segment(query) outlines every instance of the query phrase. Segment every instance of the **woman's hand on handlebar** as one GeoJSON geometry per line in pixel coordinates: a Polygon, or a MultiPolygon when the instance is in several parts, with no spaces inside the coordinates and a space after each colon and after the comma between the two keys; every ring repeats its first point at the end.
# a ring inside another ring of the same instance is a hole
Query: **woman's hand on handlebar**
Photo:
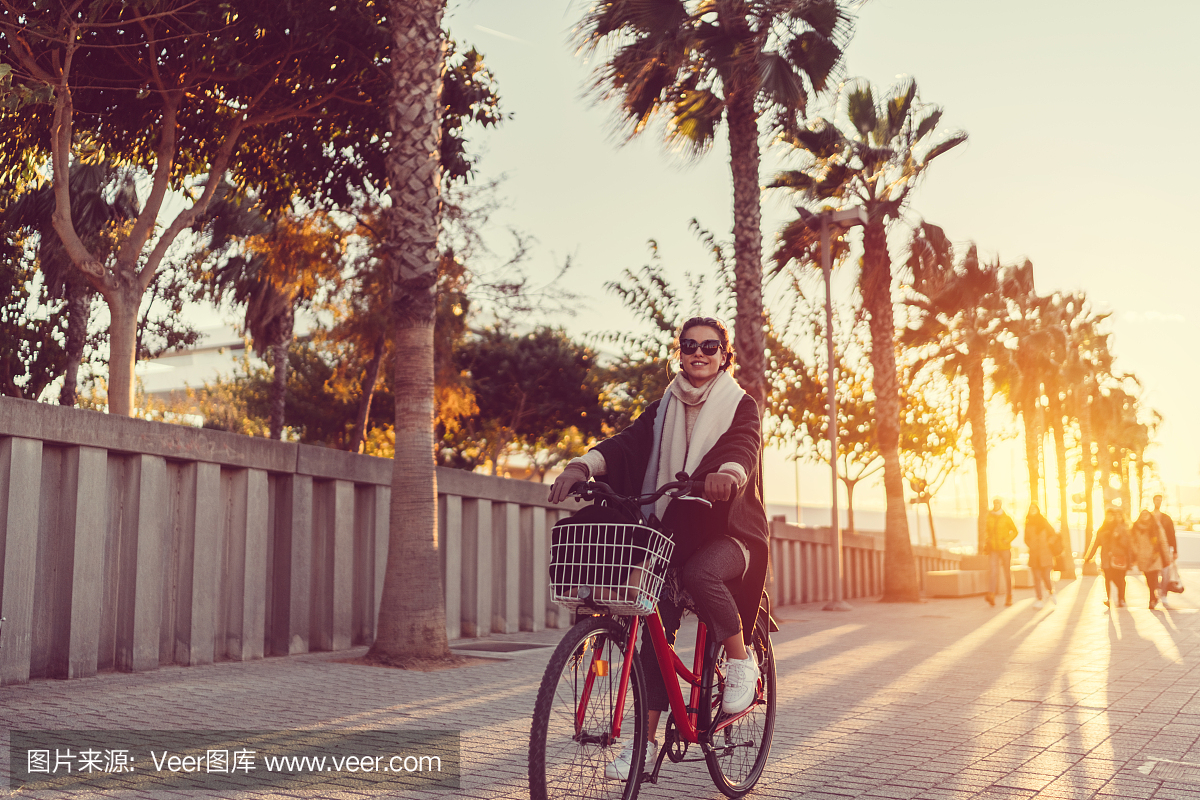
{"type": "Polygon", "coordinates": [[[584,483],[590,478],[589,471],[583,464],[570,464],[552,485],[548,502],[556,504],[561,502],[568,497],[572,488],[578,483],[584,483]]]}
{"type": "Polygon", "coordinates": [[[704,486],[704,498],[712,502],[726,501],[732,499],[737,489],[737,481],[735,477],[727,473],[719,472],[712,472],[705,477],[704,486]]]}

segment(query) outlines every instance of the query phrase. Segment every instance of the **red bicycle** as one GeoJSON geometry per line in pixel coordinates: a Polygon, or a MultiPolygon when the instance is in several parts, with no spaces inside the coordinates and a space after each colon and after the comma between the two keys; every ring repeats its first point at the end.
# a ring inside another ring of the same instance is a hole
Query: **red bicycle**
{"type": "Polygon", "coordinates": [[[533,800],[556,798],[636,798],[642,781],[657,783],[664,762],[705,761],[714,783],[727,797],[738,798],[750,791],[760,778],[770,750],[775,716],[776,672],[770,637],[774,628],[765,598],[747,650],[757,659],[761,674],[752,706],[734,716],[721,713],[726,657],[721,643],[707,640],[703,620],[698,626],[693,667],[686,666],[668,642],[657,608],[673,546],[671,539],[646,522],[639,509],[664,495],[707,503],[686,494],[701,489],[702,481],[675,481],[646,496],[620,496],[600,481],[578,486],[571,492],[585,500],[599,499],[626,509],[637,524],[559,524],[552,547],[551,578],[554,601],[583,616],[564,636],[551,657],[539,689],[532,722],[529,761],[530,792],[533,800]],[[633,740],[632,765],[645,764],[648,725],[643,667],[634,649],[644,620],[668,692],[670,711],[660,752],[652,767],[630,769],[624,781],[606,779],[605,770],[631,735],[633,740]],[[677,677],[691,687],[686,703],[677,677]],[[691,745],[699,747],[700,757],[687,757],[691,745]]]}

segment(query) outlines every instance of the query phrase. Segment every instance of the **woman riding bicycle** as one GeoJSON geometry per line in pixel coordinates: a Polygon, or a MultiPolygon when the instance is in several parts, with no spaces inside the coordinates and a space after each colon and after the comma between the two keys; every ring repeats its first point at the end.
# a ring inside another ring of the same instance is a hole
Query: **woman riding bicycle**
{"type": "MultiPolygon", "coordinates": [[[[753,630],[766,578],[768,554],[768,526],[762,494],[760,417],[757,405],[728,372],[734,356],[725,324],[712,317],[695,317],[682,324],[676,341],[681,369],[660,400],[653,403],[626,429],[570,463],[551,488],[550,503],[562,502],[576,484],[601,475],[616,491],[625,494],[650,493],[682,472],[704,484],[704,497],[713,503],[711,508],[683,500],[662,497],[652,510],[676,543],[672,563],[713,638],[723,644],[729,657],[721,711],[737,715],[753,703],[760,669],[746,648],[746,633],[753,630]]],[[[668,709],[667,693],[650,644],[644,635],[640,650],[647,678],[649,737],[646,761],[652,764],[657,750],[657,731],[661,712],[668,709]]],[[[665,597],[658,608],[669,640],[673,643],[683,612],[665,597]]],[[[605,771],[608,778],[626,779],[632,758],[629,745],[605,771]]]]}

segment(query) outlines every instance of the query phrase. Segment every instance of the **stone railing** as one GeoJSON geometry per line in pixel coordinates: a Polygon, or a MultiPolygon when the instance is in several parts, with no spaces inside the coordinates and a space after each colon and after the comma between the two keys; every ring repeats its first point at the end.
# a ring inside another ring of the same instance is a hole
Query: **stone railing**
{"type": "MultiPolygon", "coordinates": [[[[771,522],[771,570],[768,586],[773,605],[777,606],[833,600],[832,534],[829,528],[802,528],[778,518],[771,522]]],[[[848,599],[881,595],[883,591],[884,538],[882,533],[843,532],[842,541],[844,568],[843,596],[848,599]]],[[[920,586],[923,590],[926,571],[957,569],[962,556],[928,546],[913,545],[920,586]]]]}
{"type": "MultiPolygon", "coordinates": [[[[142,671],[168,664],[189,665],[352,647],[373,641],[386,561],[392,461],[322,448],[113,416],[0,397],[0,616],[0,685],[44,677],[85,677],[104,670],[142,671]]],[[[547,577],[550,529],[566,510],[548,505],[545,485],[438,469],[439,540],[449,639],[564,626],[569,617],[550,601],[547,577]]],[[[828,599],[828,532],[774,523],[772,596],[777,605],[828,599]]],[[[859,533],[845,536],[847,598],[881,593],[883,538],[859,533]]],[[[918,546],[919,571],[952,568],[956,557],[918,546]]]]}
{"type": "MultiPolygon", "coordinates": [[[[133,671],[348,647],[372,642],[385,569],[392,461],[315,447],[105,415],[0,397],[0,616],[0,685],[41,677],[77,678],[110,669],[133,671]]],[[[439,519],[448,633],[451,639],[558,626],[560,618],[547,589],[548,531],[563,511],[548,508],[545,486],[439,469],[439,519]]]]}

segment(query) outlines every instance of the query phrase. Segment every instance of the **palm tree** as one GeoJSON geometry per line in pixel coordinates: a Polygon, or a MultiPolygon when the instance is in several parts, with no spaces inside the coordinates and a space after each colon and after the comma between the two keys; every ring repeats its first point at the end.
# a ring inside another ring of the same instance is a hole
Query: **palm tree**
{"type": "Polygon", "coordinates": [[[395,445],[390,514],[390,538],[376,637],[367,658],[390,663],[449,658],[437,533],[437,492],[434,456],[435,381],[434,368],[434,332],[442,178],[439,156],[439,133],[442,120],[439,96],[445,64],[444,37],[441,26],[446,0],[388,0],[387,9],[392,45],[389,64],[391,82],[387,122],[393,136],[387,158],[390,199],[385,257],[392,271],[392,337],[394,349],[395,445]]]}
{"type": "Polygon", "coordinates": [[[972,244],[960,262],[955,266],[953,247],[940,227],[923,222],[914,232],[907,264],[913,276],[913,294],[907,302],[917,311],[915,321],[900,336],[901,346],[923,346],[929,349],[925,358],[938,364],[950,380],[965,378],[967,385],[967,416],[971,429],[971,443],[977,480],[978,514],[977,545],[981,553],[989,504],[987,473],[988,454],[986,420],[985,364],[995,347],[995,338],[1002,325],[1005,310],[999,291],[999,264],[981,264],[976,246],[972,244]]]}
{"type": "Polygon", "coordinates": [[[888,227],[902,216],[911,192],[934,159],[966,140],[966,134],[958,131],[945,138],[934,138],[943,111],[917,102],[917,83],[908,79],[877,102],[870,84],[857,81],[844,96],[845,123],[820,119],[787,135],[801,164],[798,168],[778,174],[771,186],[790,188],[810,203],[831,200],[862,207],[867,214],[859,288],[870,319],[872,370],[877,413],[879,445],[884,461],[884,482],[887,501],[884,601],[919,602],[919,589],[910,541],[899,452],[900,422],[900,399],[895,352],[891,262],[887,244],[888,227]]]}
{"type": "Polygon", "coordinates": [[[851,31],[850,19],[838,0],[600,0],[587,13],[577,29],[581,49],[590,53],[607,44],[609,55],[596,71],[595,92],[616,102],[624,138],[636,137],[655,117],[664,117],[667,143],[697,156],[709,150],[722,123],[727,127],[733,188],[736,311],[735,342],[739,362],[738,380],[762,412],[766,407],[765,317],[762,296],[762,262],[760,148],[763,121],[783,131],[796,129],[811,96],[825,91],[851,31]]]}
{"type": "Polygon", "coordinates": [[[226,185],[203,219],[209,235],[209,257],[217,263],[205,279],[205,291],[217,304],[230,294],[235,304],[245,306],[245,328],[259,354],[268,358],[273,368],[269,405],[269,437],[280,440],[285,420],[289,346],[293,337],[296,310],[313,302],[324,285],[334,285],[338,281],[344,248],[345,233],[321,211],[308,214],[286,213],[269,219],[250,200],[234,196],[226,185]]]}

